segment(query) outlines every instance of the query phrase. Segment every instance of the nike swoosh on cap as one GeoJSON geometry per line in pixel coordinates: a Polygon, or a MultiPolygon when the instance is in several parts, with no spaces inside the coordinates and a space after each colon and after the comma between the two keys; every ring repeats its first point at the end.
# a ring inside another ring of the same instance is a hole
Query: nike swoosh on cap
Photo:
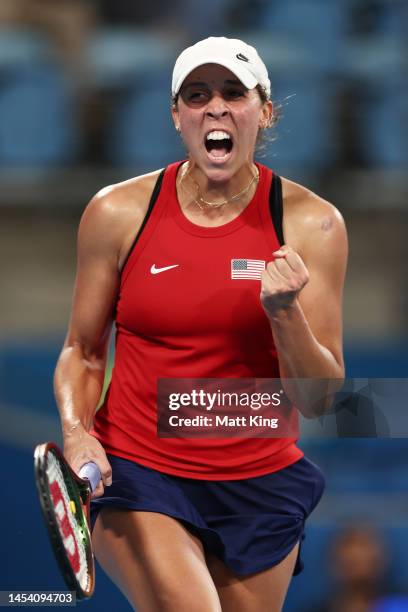
{"type": "Polygon", "coordinates": [[[153,264],[150,270],[151,274],[157,274],[171,269],[177,267],[179,267],[179,264],[176,264],[164,267],[158,268],[157,268],[155,264],[153,264]]]}

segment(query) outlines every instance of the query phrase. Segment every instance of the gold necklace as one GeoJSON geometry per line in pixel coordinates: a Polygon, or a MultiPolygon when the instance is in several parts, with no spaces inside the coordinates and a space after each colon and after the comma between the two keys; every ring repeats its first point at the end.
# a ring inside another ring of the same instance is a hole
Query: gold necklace
{"type": "Polygon", "coordinates": [[[203,210],[207,207],[213,209],[218,208],[226,204],[237,200],[247,193],[251,187],[254,182],[259,180],[259,172],[256,168],[256,172],[246,187],[241,191],[230,198],[219,203],[216,203],[205,200],[200,193],[200,188],[198,184],[191,175],[191,179],[196,187],[197,192],[197,196],[192,195],[186,187],[183,182],[187,176],[190,170],[185,170],[182,175],[180,182],[180,184],[193,199],[200,209],[203,210]]]}

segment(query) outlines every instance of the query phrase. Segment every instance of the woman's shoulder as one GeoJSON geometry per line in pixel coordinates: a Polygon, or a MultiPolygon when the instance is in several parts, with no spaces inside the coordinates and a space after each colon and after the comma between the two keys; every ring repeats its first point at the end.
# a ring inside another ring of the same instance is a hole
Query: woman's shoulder
{"type": "Polygon", "coordinates": [[[336,213],[340,214],[337,208],[331,203],[308,188],[287,178],[281,177],[282,185],[283,204],[288,214],[306,216],[311,218],[318,218],[324,215],[330,214],[335,215],[336,213]]]}
{"type": "Polygon", "coordinates": [[[285,217],[295,223],[300,223],[308,226],[311,230],[317,223],[319,226],[324,222],[339,223],[343,223],[342,215],[336,206],[306,187],[286,178],[281,177],[284,214],[285,217]]]}
{"type": "Polygon", "coordinates": [[[144,213],[147,209],[151,196],[159,176],[162,170],[161,169],[113,184],[107,186],[98,191],[87,206],[95,209],[95,214],[99,214],[108,216],[113,216],[131,213],[132,214],[139,212],[144,213]]]}
{"type": "Polygon", "coordinates": [[[148,174],[135,177],[103,188],[92,198],[86,207],[81,219],[79,230],[79,244],[92,245],[101,245],[96,247],[107,253],[116,253],[119,263],[123,261],[129,248],[145,217],[152,194],[161,170],[157,170],[148,174]]]}
{"type": "Polygon", "coordinates": [[[161,170],[156,171],[107,186],[98,191],[90,201],[85,210],[83,216],[82,221],[90,222],[95,228],[99,228],[103,231],[108,228],[111,233],[116,230],[120,233],[131,225],[133,227],[142,222],[147,211],[150,199],[161,170]]]}
{"type": "Polygon", "coordinates": [[[345,226],[343,218],[339,210],[333,204],[306,187],[281,176],[282,187],[284,230],[285,236],[293,241],[302,241],[304,237],[308,239],[313,238],[318,239],[322,233],[326,234],[341,235],[345,233],[345,226]]]}

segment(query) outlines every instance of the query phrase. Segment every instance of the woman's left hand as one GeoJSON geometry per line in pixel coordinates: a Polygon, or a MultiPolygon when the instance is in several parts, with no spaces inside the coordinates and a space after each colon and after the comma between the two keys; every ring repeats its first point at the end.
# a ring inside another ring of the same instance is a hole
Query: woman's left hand
{"type": "Polygon", "coordinates": [[[309,281],[309,273],[301,257],[290,246],[284,245],[278,250],[273,253],[274,260],[268,263],[265,270],[262,275],[261,296],[261,302],[267,315],[271,316],[275,316],[289,308],[293,305],[299,293],[309,281]]]}

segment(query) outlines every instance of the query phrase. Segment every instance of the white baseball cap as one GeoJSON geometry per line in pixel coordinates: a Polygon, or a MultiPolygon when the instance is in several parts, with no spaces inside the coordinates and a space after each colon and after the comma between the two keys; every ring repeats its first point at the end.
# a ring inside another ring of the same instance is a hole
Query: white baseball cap
{"type": "Polygon", "coordinates": [[[172,81],[172,97],[178,93],[186,77],[196,68],[202,65],[212,63],[221,65],[230,70],[241,82],[247,89],[252,89],[259,84],[270,98],[271,88],[266,67],[255,48],[238,39],[231,39],[224,37],[209,37],[185,49],[178,57],[174,67],[172,81]]]}

